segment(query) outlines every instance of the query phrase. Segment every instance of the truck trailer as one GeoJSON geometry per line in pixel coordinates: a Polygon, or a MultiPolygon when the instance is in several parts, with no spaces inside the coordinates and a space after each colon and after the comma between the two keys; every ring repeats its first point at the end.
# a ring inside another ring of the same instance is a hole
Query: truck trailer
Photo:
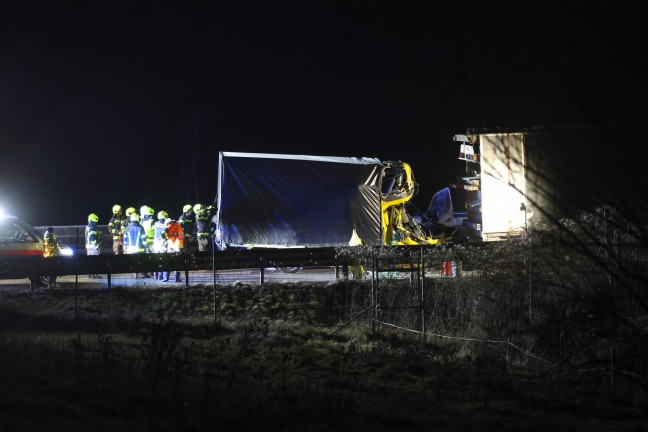
{"type": "Polygon", "coordinates": [[[643,223],[648,206],[640,193],[642,181],[643,146],[639,144],[645,128],[608,128],[583,126],[558,128],[541,127],[513,132],[471,130],[454,136],[453,141],[458,147],[458,158],[465,163],[465,172],[453,181],[440,197],[432,201],[427,213],[438,224],[454,232],[454,237],[467,237],[475,241],[487,241],[504,239],[522,234],[531,222],[557,224],[563,217],[573,218],[583,212],[606,205],[636,217],[638,223],[643,223]],[[447,209],[453,203],[458,204],[457,213],[447,209]]]}
{"type": "MultiPolygon", "coordinates": [[[[460,231],[467,232],[470,239],[485,241],[499,240],[519,235],[524,231],[533,212],[529,209],[525,152],[525,133],[483,133],[481,134],[459,134],[454,136],[453,141],[459,144],[459,159],[465,162],[465,173],[449,184],[454,191],[461,191],[464,198],[464,210],[454,213],[454,220],[441,219],[440,223],[456,228],[460,231]]],[[[433,214],[437,208],[433,199],[427,212],[433,214]]]]}
{"type": "Polygon", "coordinates": [[[222,249],[229,247],[310,247],[347,246],[353,237],[368,245],[392,245],[435,244],[439,241],[426,233],[415,219],[409,217],[406,205],[419,190],[408,163],[397,161],[382,162],[375,158],[365,158],[258,153],[220,152],[219,157],[218,191],[215,217],[218,246],[222,249]]]}

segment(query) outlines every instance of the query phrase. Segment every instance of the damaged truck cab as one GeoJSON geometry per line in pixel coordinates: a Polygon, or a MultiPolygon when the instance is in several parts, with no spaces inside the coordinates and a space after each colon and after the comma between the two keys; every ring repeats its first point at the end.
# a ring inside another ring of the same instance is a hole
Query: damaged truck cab
{"type": "Polygon", "coordinates": [[[409,164],[401,161],[385,161],[383,165],[381,188],[381,204],[383,245],[418,245],[423,244],[432,245],[437,244],[438,240],[425,233],[419,223],[408,214],[406,204],[418,193],[418,185],[415,181],[413,172],[409,164]]]}

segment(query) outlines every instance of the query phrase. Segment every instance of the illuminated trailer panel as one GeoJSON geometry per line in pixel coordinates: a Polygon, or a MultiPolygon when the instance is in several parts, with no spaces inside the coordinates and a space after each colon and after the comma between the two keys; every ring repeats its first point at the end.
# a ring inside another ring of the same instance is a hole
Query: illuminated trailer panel
{"type": "Polygon", "coordinates": [[[501,134],[480,134],[480,138],[482,218],[482,238],[486,241],[495,239],[514,234],[518,234],[525,228],[526,188],[524,146],[524,133],[513,133],[501,134]]]}

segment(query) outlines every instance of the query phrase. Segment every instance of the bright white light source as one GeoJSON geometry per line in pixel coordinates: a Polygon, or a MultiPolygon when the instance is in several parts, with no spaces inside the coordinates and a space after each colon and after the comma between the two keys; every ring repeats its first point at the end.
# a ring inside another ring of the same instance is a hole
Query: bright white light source
{"type": "Polygon", "coordinates": [[[522,204],[526,204],[526,190],[524,148],[524,137],[522,133],[513,133],[509,134],[485,134],[480,136],[482,183],[482,237],[486,240],[522,230],[525,226],[525,212],[520,210],[522,204]]]}
{"type": "Polygon", "coordinates": [[[72,249],[69,246],[65,245],[61,245],[60,248],[60,254],[63,256],[71,256],[74,254],[72,249]]]}

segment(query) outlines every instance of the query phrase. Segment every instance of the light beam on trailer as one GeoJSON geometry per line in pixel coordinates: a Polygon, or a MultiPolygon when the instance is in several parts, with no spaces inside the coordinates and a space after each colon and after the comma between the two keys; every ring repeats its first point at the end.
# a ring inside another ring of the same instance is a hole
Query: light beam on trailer
{"type": "Polygon", "coordinates": [[[480,134],[481,164],[482,222],[482,237],[485,242],[508,234],[521,232],[525,227],[527,215],[523,208],[527,208],[524,145],[524,133],[519,133],[500,134],[480,134]]]}

